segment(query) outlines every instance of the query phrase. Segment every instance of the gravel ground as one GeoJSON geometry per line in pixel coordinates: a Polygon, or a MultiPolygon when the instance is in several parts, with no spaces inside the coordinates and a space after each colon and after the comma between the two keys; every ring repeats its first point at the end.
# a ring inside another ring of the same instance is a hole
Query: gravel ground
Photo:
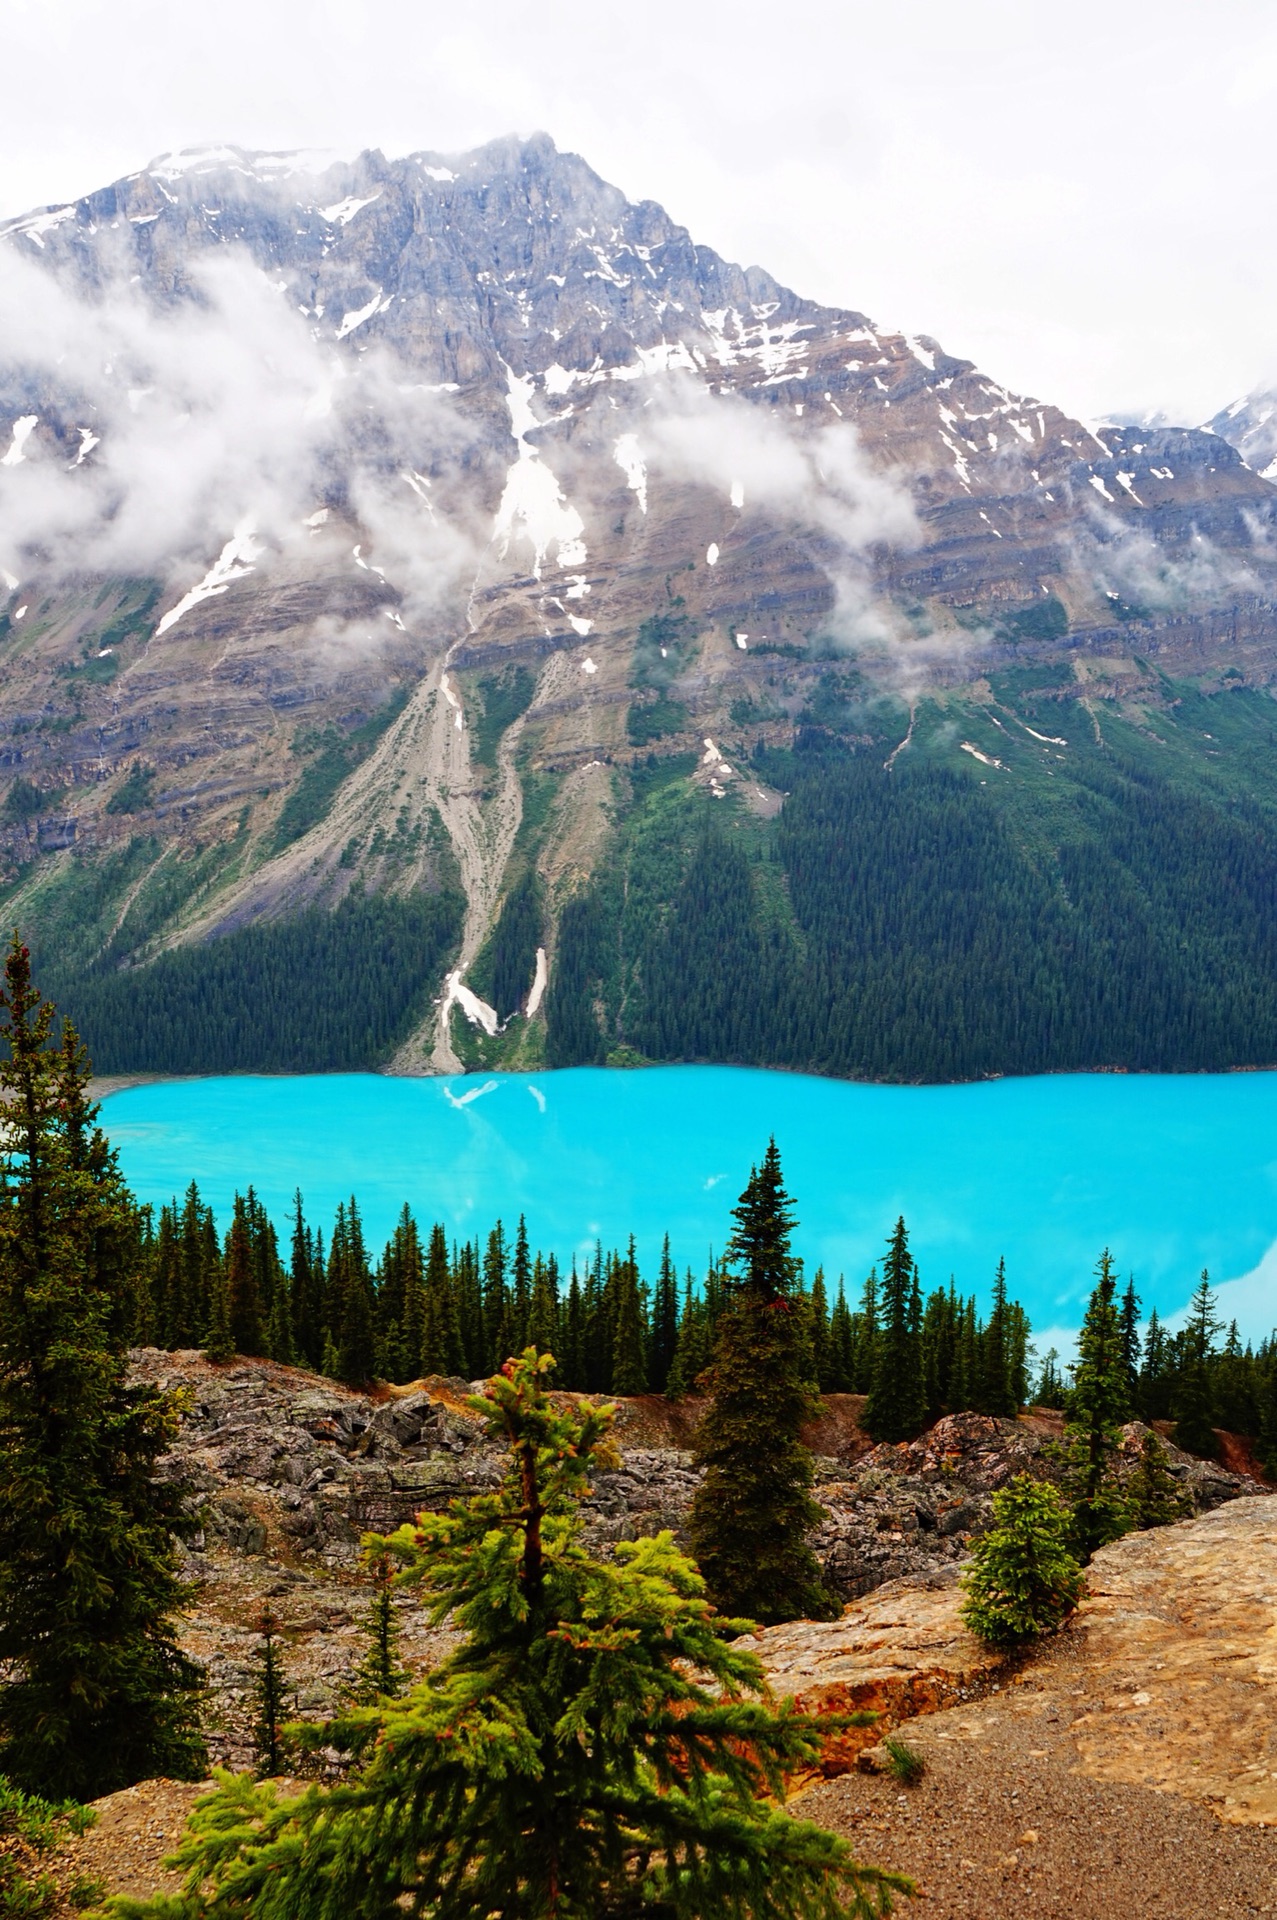
{"type": "Polygon", "coordinates": [[[1086,1674],[1066,1644],[1050,1663],[971,1708],[953,1709],[908,1723],[901,1733],[928,1763],[922,1783],[908,1792],[888,1776],[853,1774],[809,1787],[791,1808],[849,1838],[860,1858],[911,1874],[923,1895],[914,1910],[933,1920],[1177,1920],[1277,1913],[1277,1828],[1224,1825],[1205,1809],[1178,1795],[1086,1778],[1076,1771],[1077,1752],[1069,1727],[1086,1705],[1086,1674]]]}

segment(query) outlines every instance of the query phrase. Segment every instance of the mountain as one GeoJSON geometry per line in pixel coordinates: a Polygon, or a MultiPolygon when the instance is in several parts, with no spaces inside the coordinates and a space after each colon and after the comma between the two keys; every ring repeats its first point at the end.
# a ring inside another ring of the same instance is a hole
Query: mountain
{"type": "Polygon", "coordinates": [[[1207,429],[1229,443],[1253,470],[1270,480],[1277,476],[1277,392],[1261,388],[1221,410],[1207,425],[1207,429]]]}
{"type": "Polygon", "coordinates": [[[0,633],[1,905],[25,927],[105,1068],[434,1066],[648,1057],[742,1058],[885,1076],[934,1077],[1069,1065],[1236,1065],[1275,1058],[1268,688],[1277,664],[1275,489],[1219,430],[1090,426],[1009,391],[932,340],[887,333],[858,311],[822,308],[698,245],[653,202],[635,204],[542,135],[457,156],[185,154],[0,228],[0,633]]]}

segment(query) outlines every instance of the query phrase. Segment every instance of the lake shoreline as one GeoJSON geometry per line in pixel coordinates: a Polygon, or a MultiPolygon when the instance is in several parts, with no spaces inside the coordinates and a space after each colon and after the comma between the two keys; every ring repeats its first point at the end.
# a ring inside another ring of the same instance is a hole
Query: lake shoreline
{"type": "MultiPolygon", "coordinates": [[[[646,1061],[627,1066],[592,1066],[588,1069],[620,1077],[684,1068],[767,1074],[847,1086],[889,1089],[931,1089],[1070,1078],[1192,1079],[1277,1073],[1277,1062],[1191,1069],[1141,1069],[1124,1066],[1061,1067],[1030,1074],[991,1072],[969,1079],[933,1080],[859,1079],[804,1067],[700,1061],[646,1061]]],[[[391,1082],[428,1082],[478,1078],[494,1074],[507,1078],[525,1080],[541,1075],[581,1070],[576,1068],[463,1067],[457,1073],[407,1073],[387,1067],[336,1068],[319,1071],[284,1069],[246,1068],[223,1072],[179,1074],[148,1071],[91,1076],[86,1090],[92,1101],[104,1101],[119,1092],[147,1085],[176,1085],[227,1080],[287,1081],[301,1079],[334,1079],[372,1076],[391,1082]]]]}

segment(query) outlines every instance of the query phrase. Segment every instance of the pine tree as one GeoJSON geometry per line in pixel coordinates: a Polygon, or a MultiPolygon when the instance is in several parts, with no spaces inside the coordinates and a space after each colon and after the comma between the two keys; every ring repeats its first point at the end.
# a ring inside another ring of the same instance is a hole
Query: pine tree
{"type": "Polygon", "coordinates": [[[1222,1350],[1215,1356],[1211,1371],[1211,1410],[1215,1426],[1236,1434],[1255,1433],[1258,1428],[1258,1408],[1255,1393],[1255,1366],[1253,1350],[1243,1347],[1235,1318],[1230,1322],[1222,1350]]]}
{"type": "Polygon", "coordinates": [[[365,1565],[374,1590],[363,1626],[368,1646],[349,1690],[349,1697],[358,1704],[371,1705],[382,1699],[398,1698],[403,1692],[409,1676],[399,1657],[400,1625],[398,1610],[392,1592],[394,1563],[386,1548],[375,1546],[365,1557],[365,1565]]]}
{"type": "Polygon", "coordinates": [[[0,991],[5,1057],[0,1063],[0,1666],[0,1771],[28,1791],[87,1800],[154,1774],[199,1778],[205,1763],[198,1727],[199,1672],[177,1647],[175,1616],[187,1597],[177,1571],[173,1534],[184,1526],[180,1489],[155,1479],[155,1465],[176,1434],[178,1414],[170,1397],[126,1382],[126,1347],[133,1289],[128,1263],[137,1244],[133,1202],[86,1094],[90,1068],[68,1022],[59,1048],[51,1040],[54,1009],[32,985],[28,952],[15,934],[0,991]]]}
{"type": "Polygon", "coordinates": [[[1039,1381],[1034,1397],[1036,1405],[1050,1409],[1060,1409],[1064,1400],[1064,1382],[1058,1365],[1059,1357],[1058,1350],[1052,1346],[1045,1356],[1039,1381]]]}
{"type": "Polygon", "coordinates": [[[1170,1469],[1168,1455],[1157,1434],[1150,1428],[1143,1433],[1138,1463],[1126,1490],[1136,1528],[1143,1530],[1172,1523],[1185,1515],[1186,1509],[1185,1499],[1170,1469]]]}
{"type": "MultiPolygon", "coordinates": [[[[580,1502],[592,1470],[608,1462],[607,1411],[585,1406],[556,1412],[540,1383],[545,1363],[529,1352],[492,1381],[479,1408],[508,1460],[499,1488],[420,1519],[385,1545],[404,1562],[404,1580],[423,1588],[434,1620],[455,1622],[462,1644],[404,1699],[351,1710],[314,1736],[363,1759],[353,1782],[281,1802],[244,1779],[225,1779],[197,1811],[178,1858],[187,1875],[186,1920],[239,1912],[263,1920],[318,1913],[356,1917],[416,1912],[438,1920],[543,1920],[658,1915],[677,1920],[859,1920],[888,1912],[891,1890],[913,1891],[904,1879],[857,1864],[845,1841],[784,1811],[783,1776],[815,1762],[821,1722],[765,1703],[762,1663],[727,1637],[739,1624],[714,1617],[696,1571],[664,1533],[594,1560],[581,1545],[580,1502]]],[[[134,1910],[139,1920],[165,1913],[163,1898],[134,1910]]]]}
{"type": "MultiPolygon", "coordinates": [[[[468,1381],[488,1372],[486,1345],[483,1335],[482,1285],[479,1247],[477,1242],[465,1242],[458,1251],[453,1270],[453,1290],[461,1341],[461,1372],[468,1381]]],[[[558,1306],[558,1271],[556,1258],[551,1254],[548,1263],[548,1276],[555,1314],[558,1306]]]]}
{"type": "Polygon", "coordinates": [[[1169,1343],[1155,1308],[1150,1315],[1145,1337],[1136,1404],[1141,1416],[1147,1421],[1169,1417],[1172,1386],[1169,1343]]]}
{"type": "Polygon", "coordinates": [[[1120,1318],[1115,1302],[1116,1284],[1111,1257],[1106,1248],[1097,1267],[1097,1277],[1078,1340],[1078,1356],[1066,1427],[1068,1486],[1073,1504],[1072,1539],[1077,1557],[1086,1564],[1097,1549],[1129,1529],[1130,1515],[1113,1475],[1120,1423],[1125,1410],[1127,1388],[1120,1318]]]}
{"type": "Polygon", "coordinates": [[[268,1604],[255,1624],[259,1642],[252,1655],[256,1669],[252,1689],[257,1715],[254,1731],[258,1750],[259,1775],[264,1778],[278,1777],[284,1770],[283,1716],[286,1697],[286,1679],[279,1642],[279,1623],[268,1604]]]}
{"type": "Polygon", "coordinates": [[[460,1375],[464,1365],[464,1353],[444,1227],[436,1222],[431,1232],[425,1270],[422,1339],[420,1369],[422,1375],[460,1375]]]}
{"type": "Polygon", "coordinates": [[[846,1298],[844,1277],[840,1273],[837,1296],[830,1314],[830,1359],[831,1391],[851,1393],[854,1376],[854,1337],[852,1319],[846,1298]]]}
{"type": "Polygon", "coordinates": [[[908,1246],[907,1230],[902,1216],[892,1235],[884,1262],[879,1305],[881,1331],[875,1343],[873,1378],[864,1418],[865,1428],[876,1442],[911,1439],[922,1430],[926,1414],[924,1372],[922,1362],[920,1301],[916,1271],[908,1246]]]}
{"type": "Polygon", "coordinates": [[[832,1362],[832,1349],[827,1292],[823,1268],[818,1267],[814,1276],[809,1300],[810,1340],[814,1381],[819,1391],[833,1391],[835,1386],[832,1362]]]}
{"type": "Polygon", "coordinates": [[[347,1209],[339,1205],[330,1257],[328,1290],[336,1323],[331,1327],[336,1377],[351,1386],[365,1385],[373,1379],[376,1363],[375,1310],[371,1276],[367,1261],[358,1206],[353,1195],[347,1209]]]}
{"type": "Polygon", "coordinates": [[[484,1256],[482,1281],[485,1358],[481,1371],[490,1371],[500,1367],[513,1348],[500,1352],[501,1344],[509,1329],[509,1307],[507,1283],[507,1256],[503,1224],[498,1220],[488,1238],[484,1256]]]}
{"type": "Polygon", "coordinates": [[[666,1390],[668,1397],[675,1399],[698,1392],[700,1379],[709,1363],[709,1345],[705,1304],[695,1296],[692,1272],[686,1272],[683,1301],[672,1367],[666,1390]]]}
{"type": "Polygon", "coordinates": [[[998,1417],[1014,1418],[1020,1408],[1014,1390],[1013,1328],[1006,1286],[1005,1261],[1000,1259],[996,1270],[990,1316],[979,1338],[979,1389],[974,1401],[975,1410],[998,1417]]]}
{"type": "Polygon", "coordinates": [[[557,1275],[557,1263],[552,1254],[547,1261],[538,1253],[534,1262],[532,1288],[529,1311],[529,1341],[540,1351],[558,1352],[559,1323],[557,1275]]]}
{"type": "Polygon", "coordinates": [[[1188,1321],[1180,1338],[1180,1364],[1172,1398],[1172,1405],[1176,1420],[1174,1443],[1186,1451],[1204,1458],[1214,1458],[1217,1448],[1210,1372],[1214,1351],[1214,1337],[1220,1326],[1208,1272],[1204,1269],[1190,1306],[1188,1321]]]}
{"type": "Polygon", "coordinates": [[[299,1364],[316,1370],[322,1361],[322,1283],[317,1285],[314,1269],[314,1249],[304,1216],[302,1195],[299,1187],[294,1194],[293,1230],[291,1235],[289,1288],[294,1352],[299,1364]]]}
{"type": "Polygon", "coordinates": [[[1141,1301],[1135,1291],[1133,1276],[1130,1276],[1121,1302],[1120,1313],[1123,1371],[1126,1384],[1126,1399],[1124,1414],[1127,1419],[1134,1414],[1138,1406],[1141,1347],[1139,1330],[1141,1301]]]}
{"type": "Polygon", "coordinates": [[[646,1393],[645,1343],[640,1284],[632,1238],[627,1258],[618,1264],[614,1281],[616,1306],[613,1339],[611,1391],[623,1395],[636,1395],[646,1393]]]}
{"type": "Polygon", "coordinates": [[[229,1294],[225,1272],[219,1263],[212,1275],[204,1349],[205,1358],[215,1365],[224,1365],[234,1358],[236,1349],[231,1329],[229,1294]]]}
{"type": "Polygon", "coordinates": [[[236,1353],[252,1356],[265,1354],[266,1334],[263,1318],[260,1285],[249,1234],[246,1205],[242,1197],[236,1193],[233,1205],[232,1224],[227,1238],[225,1264],[231,1339],[236,1353]]]}
{"type": "Polygon", "coordinates": [[[793,1216],[774,1139],[733,1211],[736,1224],[727,1253],[734,1270],[730,1303],[718,1322],[711,1366],[711,1402],[698,1431],[697,1446],[707,1470],[694,1500],[689,1528],[701,1568],[718,1603],[767,1623],[829,1613],[831,1602],[807,1539],[822,1516],[810,1494],[813,1464],[800,1434],[819,1404],[809,1376],[791,1240],[793,1216]]]}
{"type": "Polygon", "coordinates": [[[181,1282],[182,1268],[176,1209],[175,1205],[162,1207],[153,1255],[152,1282],[155,1301],[155,1337],[158,1344],[171,1350],[180,1345],[180,1333],[183,1319],[181,1282]]]}
{"type": "Polygon", "coordinates": [[[561,1350],[559,1371],[562,1384],[568,1390],[583,1391],[585,1383],[583,1296],[574,1258],[567,1297],[562,1318],[561,1350]]]}
{"type": "Polygon", "coordinates": [[[653,1392],[664,1393],[667,1389],[678,1337],[679,1307],[677,1276],[670,1252],[670,1242],[668,1232],[664,1238],[653,1304],[650,1345],[650,1362],[647,1370],[649,1384],[653,1392]]]}
{"type": "Polygon", "coordinates": [[[973,1545],[972,1556],[961,1582],[967,1594],[961,1610],[966,1624],[984,1641],[999,1648],[1014,1648],[1059,1628],[1076,1607],[1085,1586],[1081,1569],[1069,1548],[1071,1514],[1055,1488],[1022,1473],[993,1495],[993,1526],[973,1545]]]}
{"type": "Polygon", "coordinates": [[[521,1352],[527,1344],[526,1340],[531,1296],[531,1260],[525,1218],[520,1214],[516,1236],[512,1267],[507,1337],[510,1343],[505,1357],[521,1352]]]}
{"type": "Polygon", "coordinates": [[[1274,1336],[1261,1351],[1262,1363],[1257,1382],[1258,1424],[1258,1444],[1261,1461],[1271,1479],[1277,1480],[1277,1336],[1274,1336]]]}
{"type": "Polygon", "coordinates": [[[871,1392],[877,1363],[880,1334],[879,1311],[879,1276],[875,1266],[867,1276],[862,1291],[861,1305],[856,1317],[855,1364],[855,1376],[852,1391],[867,1395],[871,1392]]]}

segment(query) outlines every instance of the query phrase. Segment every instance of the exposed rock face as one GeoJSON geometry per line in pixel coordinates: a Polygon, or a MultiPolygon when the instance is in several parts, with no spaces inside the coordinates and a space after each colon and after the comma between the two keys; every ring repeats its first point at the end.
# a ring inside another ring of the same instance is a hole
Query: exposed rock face
{"type": "MultiPolygon", "coordinates": [[[[77,202],[7,223],[0,251],[97,310],[143,301],[147,326],[119,323],[120,341],[178,324],[234,294],[296,381],[295,407],[280,406],[285,457],[266,435],[249,479],[220,461],[207,503],[123,551],[98,537],[129,488],[119,448],[146,447],[146,408],[182,412],[142,348],[121,346],[118,368],[67,373],[31,348],[0,368],[0,569],[4,662],[0,764],[48,794],[47,816],[4,829],[13,862],[41,847],[110,847],[143,827],[171,845],[247,838],[179,928],[185,938],[366,885],[429,884],[438,866],[424,851],[387,860],[442,819],[471,901],[462,965],[490,927],[523,801],[512,752],[563,782],[553,801],[566,881],[599,856],[610,791],[607,763],[627,758],[635,635],[653,613],[677,615],[696,644],[667,668],[698,753],[742,701],[773,709],[763,685],[776,649],[785,652],[785,720],[799,711],[829,649],[850,650],[897,685],[968,682],[1011,650],[1144,657],[1167,669],[1220,667],[1265,683],[1275,663],[1270,533],[1277,493],[1218,435],[1174,429],[1094,429],[1001,386],[929,339],[891,335],[854,310],[822,308],[702,247],[652,202],[633,203],[539,135],[461,156],[365,154],[316,172],[299,158],[221,151],[167,159],[77,202]],[[319,826],[282,852],[272,837],[283,795],[301,776],[297,737],[368,714],[397,686],[412,694],[405,713],[319,826]],[[494,764],[472,759],[481,678],[517,661],[536,677],[532,703],[494,764]],[[130,814],[105,810],[133,763],[155,769],[155,787],[130,814]],[[77,551],[117,557],[70,572],[58,528],[88,526],[77,551]],[[71,505],[47,528],[34,511],[35,488],[52,484],[71,505]]],[[[214,405],[208,433],[234,437],[214,405]]]]}
{"type": "Polygon", "coordinates": [[[1239,1502],[1195,1520],[1126,1537],[1097,1555],[1088,1574],[1090,1595],[1081,1617],[1087,1689],[1072,1725],[1081,1766],[1095,1778],[1150,1786],[1201,1800],[1228,1823],[1277,1825],[1277,1496],[1239,1502]]]}
{"type": "Polygon", "coordinates": [[[1269,480],[1277,478],[1277,396],[1271,390],[1260,389],[1233,403],[1214,417],[1208,424],[1209,429],[1232,446],[1253,470],[1269,480]]]}
{"type": "Polygon", "coordinates": [[[983,1695],[996,1683],[1005,1665],[1003,1657],[982,1645],[962,1624],[956,1568],[929,1580],[898,1580],[848,1607],[840,1619],[832,1622],[798,1622],[766,1629],[749,1642],[763,1659],[773,1691],[811,1713],[873,1713],[880,1717],[867,1727],[849,1728],[829,1737],[824,1746],[821,1770],[829,1777],[845,1772],[882,1739],[883,1733],[901,1722],[983,1695]]]}
{"type": "MultiPolygon", "coordinates": [[[[200,1546],[339,1570],[352,1568],[362,1533],[391,1530],[423,1510],[440,1511],[453,1499],[496,1483],[501,1459],[464,1405],[465,1383],[442,1381],[375,1401],[295,1369],[247,1359],[216,1368],[197,1354],[145,1350],[134,1357],[139,1376],[187,1390],[192,1405],[166,1469],[188,1487],[205,1520],[200,1546]]],[[[826,1514],[813,1542],[834,1589],[851,1598],[906,1576],[950,1578],[974,1534],[987,1525],[992,1492],[1018,1470],[1057,1475],[1048,1421],[1000,1421],[969,1413],[945,1418],[916,1442],[866,1451],[854,1424],[853,1401],[842,1434],[844,1458],[818,1457],[816,1494],[826,1514]]],[[[586,1536],[597,1547],[669,1527],[680,1536],[700,1474],[687,1444],[694,1411],[688,1403],[662,1414],[660,1401],[620,1402],[621,1467],[595,1476],[586,1536]]],[[[1257,1483],[1171,1450],[1172,1467],[1194,1511],[1261,1491],[1257,1483]]],[[[836,1440],[844,1396],[830,1395],[823,1437],[836,1440]]],[[[1133,1465],[1141,1428],[1128,1429],[1128,1456],[1133,1465]]]]}

